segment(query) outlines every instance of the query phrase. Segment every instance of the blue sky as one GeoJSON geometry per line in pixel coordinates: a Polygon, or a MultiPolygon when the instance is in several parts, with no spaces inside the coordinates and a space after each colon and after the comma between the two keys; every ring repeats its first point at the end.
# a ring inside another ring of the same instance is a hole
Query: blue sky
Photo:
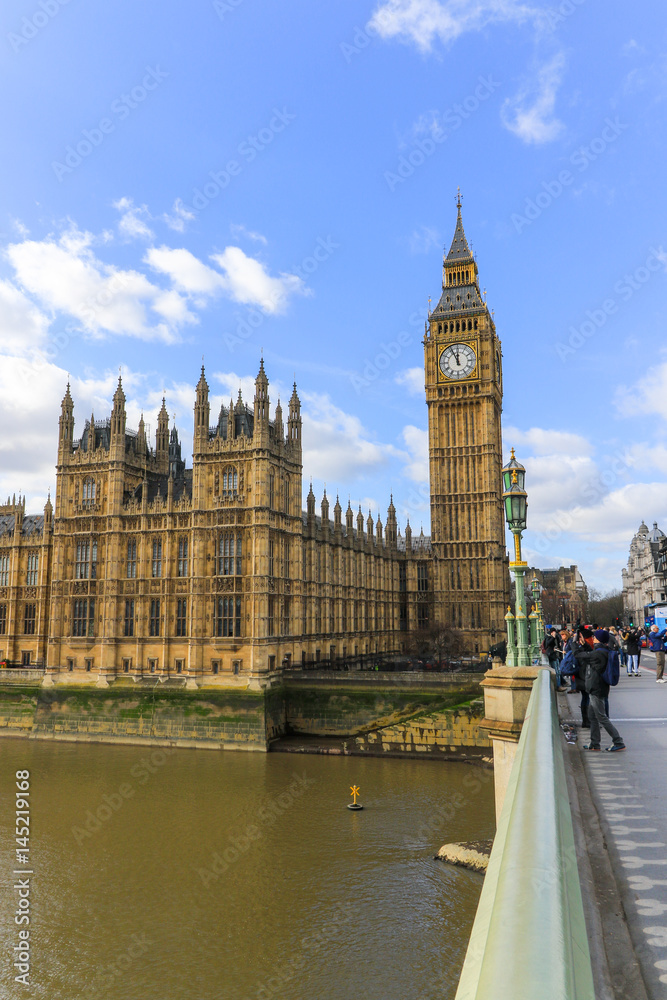
{"type": "Polygon", "coordinates": [[[453,237],[457,185],[462,189],[464,221],[504,346],[505,441],[527,465],[530,528],[525,537],[528,560],[542,566],[578,562],[587,582],[604,589],[618,585],[632,535],[642,519],[667,524],[667,358],[664,325],[667,299],[666,148],[667,44],[664,5],[649,0],[641,7],[567,0],[549,5],[498,0],[385,0],[351,3],[293,0],[144,1],[8,0],[0,12],[0,80],[4,96],[0,172],[0,495],[23,491],[36,511],[55,481],[57,417],[69,371],[77,421],[107,416],[120,365],[128,400],[128,423],[135,428],[142,410],[153,433],[163,389],[189,452],[194,391],[203,355],[215,410],[242,386],[248,400],[263,348],[273,404],[296,377],[304,409],[304,483],[385,514],[392,489],[401,519],[429,530],[421,335],[428,298],[440,295],[442,249],[453,237]]]}

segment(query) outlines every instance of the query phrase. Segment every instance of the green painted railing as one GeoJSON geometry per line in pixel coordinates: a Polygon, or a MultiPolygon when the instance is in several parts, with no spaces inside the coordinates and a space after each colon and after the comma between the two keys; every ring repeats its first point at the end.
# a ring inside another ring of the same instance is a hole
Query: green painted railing
{"type": "Polygon", "coordinates": [[[561,736],[549,671],[543,668],[535,679],[515,759],[455,1000],[595,1000],[592,972],[575,850],[573,828],[565,775],[561,736]]]}

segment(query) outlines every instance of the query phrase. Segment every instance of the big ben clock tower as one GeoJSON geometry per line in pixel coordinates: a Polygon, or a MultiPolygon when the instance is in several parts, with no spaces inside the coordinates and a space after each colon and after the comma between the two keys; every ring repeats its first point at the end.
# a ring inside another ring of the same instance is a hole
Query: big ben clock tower
{"type": "Polygon", "coordinates": [[[501,347],[492,318],[480,292],[477,265],[464,234],[459,195],[456,227],[451,246],[443,261],[442,294],[436,307],[429,315],[425,339],[425,385],[428,410],[431,523],[431,540],[435,574],[436,616],[439,622],[463,632],[466,651],[481,652],[502,639],[509,589],[501,483],[502,454],[501,435],[502,383],[501,347]]]}

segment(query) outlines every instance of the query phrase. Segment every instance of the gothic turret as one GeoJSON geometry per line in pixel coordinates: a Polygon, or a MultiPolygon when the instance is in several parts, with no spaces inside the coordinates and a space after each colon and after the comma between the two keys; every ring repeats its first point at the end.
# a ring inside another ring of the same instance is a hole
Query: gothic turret
{"type": "Polygon", "coordinates": [[[44,507],[44,539],[52,531],[53,523],[53,507],[49,491],[46,503],[44,507]]]}
{"type": "Polygon", "coordinates": [[[230,401],[227,425],[227,440],[229,441],[234,440],[236,436],[235,417],[235,409],[233,400],[230,396],[230,401]]]}
{"type": "Polygon", "coordinates": [[[268,442],[269,414],[269,402],[268,387],[269,383],[265,372],[262,358],[260,362],[260,367],[255,382],[254,413],[254,425],[253,436],[258,444],[264,443],[268,442]]]}
{"type": "Polygon", "coordinates": [[[284,432],[282,410],[279,398],[275,410],[275,420],[274,424],[275,432],[275,437],[278,442],[282,442],[284,437],[284,432]]]}
{"type": "Polygon", "coordinates": [[[293,392],[289,402],[288,433],[288,442],[291,446],[300,450],[301,446],[301,432],[302,424],[300,412],[300,400],[297,391],[296,383],[294,381],[293,392]]]}
{"type": "Polygon", "coordinates": [[[353,511],[351,507],[351,502],[349,497],[348,500],[348,507],[346,511],[346,532],[349,538],[351,539],[353,535],[354,525],[354,515],[353,511]]]}
{"type": "Polygon", "coordinates": [[[388,508],[386,526],[386,536],[387,542],[390,547],[395,548],[397,541],[397,528],[396,511],[393,502],[393,494],[390,497],[390,504],[388,508]]]}
{"type": "Polygon", "coordinates": [[[336,533],[340,533],[342,530],[342,509],[340,504],[338,494],[334,508],[334,529],[336,533]]]}
{"type": "Polygon", "coordinates": [[[321,521],[323,532],[327,533],[329,529],[329,503],[326,492],[326,488],[325,487],[321,504],[321,521]]]}
{"type": "Polygon", "coordinates": [[[144,416],[142,411],[139,423],[136,442],[136,448],[137,454],[143,458],[146,454],[146,440],[144,416]]]}
{"type": "Polygon", "coordinates": [[[165,463],[168,457],[169,445],[169,420],[164,397],[162,399],[162,405],[157,418],[156,443],[156,456],[161,465],[165,463]]]}
{"type": "MultiPolygon", "coordinates": [[[[113,407],[111,415],[110,441],[111,449],[111,460],[123,458],[125,450],[125,439],[126,419],[125,404],[126,398],[122,386],[122,380],[119,375],[118,384],[113,399],[113,407]]],[[[94,426],[91,430],[91,436],[94,436],[94,426]]]]}
{"type": "Polygon", "coordinates": [[[205,376],[205,370],[202,363],[200,379],[197,384],[196,391],[196,397],[194,409],[194,448],[195,452],[202,452],[208,443],[209,420],[210,408],[208,395],[209,389],[205,376]]]}
{"type": "Polygon", "coordinates": [[[363,515],[361,509],[361,505],[359,505],[357,517],[357,530],[359,541],[363,541],[364,533],[364,522],[363,515]]]}
{"type": "Polygon", "coordinates": [[[185,472],[185,463],[182,459],[181,454],[181,445],[178,436],[177,428],[173,426],[171,431],[168,449],[169,475],[170,479],[182,479],[185,472]]]}
{"type": "Polygon", "coordinates": [[[308,520],[309,524],[314,524],[315,514],[315,498],[312,487],[312,482],[311,480],[309,492],[307,496],[307,512],[308,520]]]}
{"type": "Polygon", "coordinates": [[[68,381],[66,391],[61,404],[61,415],[59,421],[59,461],[61,461],[64,455],[72,452],[74,422],[73,413],[73,401],[70,392],[70,385],[68,381]]]}

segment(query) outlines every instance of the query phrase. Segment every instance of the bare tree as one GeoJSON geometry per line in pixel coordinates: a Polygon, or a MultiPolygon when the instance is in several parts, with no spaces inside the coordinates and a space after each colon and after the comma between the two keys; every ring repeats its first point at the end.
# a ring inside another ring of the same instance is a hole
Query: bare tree
{"type": "Polygon", "coordinates": [[[608,626],[613,623],[615,618],[623,618],[623,596],[620,590],[611,590],[604,595],[596,589],[590,588],[586,616],[590,623],[608,626]]]}
{"type": "Polygon", "coordinates": [[[443,663],[463,652],[463,637],[461,632],[456,629],[443,625],[435,625],[425,629],[417,629],[408,634],[406,645],[407,652],[422,659],[431,659],[437,662],[438,666],[442,667],[443,663]]]}

